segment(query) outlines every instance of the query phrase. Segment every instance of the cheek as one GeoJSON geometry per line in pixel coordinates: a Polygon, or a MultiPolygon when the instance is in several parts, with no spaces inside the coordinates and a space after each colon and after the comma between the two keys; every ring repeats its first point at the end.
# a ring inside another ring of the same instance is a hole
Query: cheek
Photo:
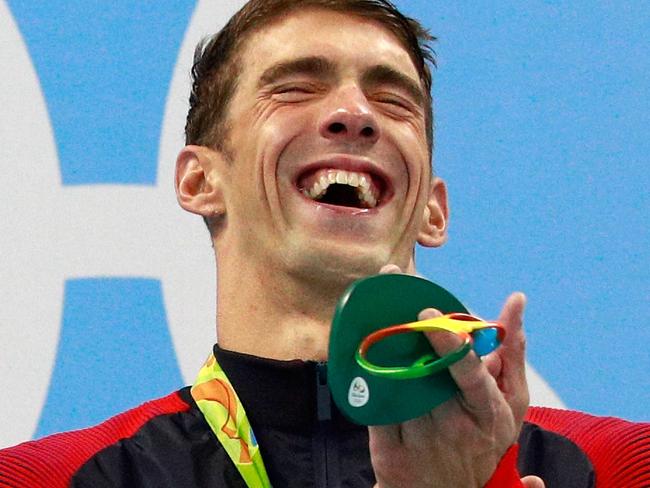
{"type": "Polygon", "coordinates": [[[235,161],[234,164],[245,163],[248,170],[237,178],[237,185],[246,185],[247,189],[239,195],[245,195],[246,200],[240,202],[250,218],[262,225],[279,221],[283,206],[281,200],[288,190],[295,165],[304,159],[304,152],[309,145],[310,137],[302,137],[309,133],[310,117],[305,111],[281,109],[268,114],[268,117],[256,119],[247,139],[242,140],[242,154],[246,153],[246,161],[235,161]]]}
{"type": "Polygon", "coordinates": [[[406,125],[401,125],[392,132],[393,143],[400,154],[402,161],[406,162],[404,169],[406,171],[405,178],[405,182],[408,186],[409,193],[413,194],[419,194],[428,184],[431,163],[430,161],[428,148],[425,136],[406,125]]]}
{"type": "Polygon", "coordinates": [[[419,159],[428,159],[428,144],[424,127],[424,125],[417,122],[408,122],[406,123],[395,124],[394,132],[396,136],[397,143],[403,147],[407,147],[411,157],[416,157],[419,159]]]}
{"type": "Polygon", "coordinates": [[[313,111],[306,108],[302,109],[298,107],[283,107],[272,114],[261,129],[259,133],[260,137],[258,158],[264,162],[265,172],[264,177],[271,183],[268,179],[277,177],[284,181],[295,168],[299,164],[310,154],[314,152],[317,138],[313,137],[315,133],[315,121],[313,111]]]}
{"type": "Polygon", "coordinates": [[[278,112],[266,122],[259,132],[261,149],[266,157],[272,152],[275,156],[284,151],[289,146],[290,142],[300,135],[307,124],[308,119],[304,114],[286,111],[287,113],[278,112]]]}
{"type": "Polygon", "coordinates": [[[256,133],[265,134],[269,132],[282,131],[289,133],[304,125],[312,118],[314,110],[313,104],[299,103],[288,103],[280,104],[276,102],[267,101],[255,107],[252,122],[252,128],[256,133]]]}
{"type": "Polygon", "coordinates": [[[287,106],[281,107],[274,111],[271,115],[265,122],[263,126],[267,136],[277,142],[293,139],[297,135],[312,130],[315,126],[315,108],[296,105],[294,106],[287,106]]]}

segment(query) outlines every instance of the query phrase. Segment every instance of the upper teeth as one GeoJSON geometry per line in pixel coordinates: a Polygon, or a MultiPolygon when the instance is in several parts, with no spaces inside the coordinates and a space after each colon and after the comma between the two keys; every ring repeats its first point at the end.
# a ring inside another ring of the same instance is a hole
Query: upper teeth
{"type": "Polygon", "coordinates": [[[321,175],[319,179],[315,181],[311,188],[307,188],[303,189],[303,193],[307,196],[313,199],[320,199],[325,195],[330,185],[335,184],[343,184],[348,185],[357,189],[357,195],[361,203],[371,208],[376,207],[378,200],[374,188],[371,188],[371,182],[369,177],[364,174],[350,171],[340,170],[327,170],[327,172],[321,175]]]}

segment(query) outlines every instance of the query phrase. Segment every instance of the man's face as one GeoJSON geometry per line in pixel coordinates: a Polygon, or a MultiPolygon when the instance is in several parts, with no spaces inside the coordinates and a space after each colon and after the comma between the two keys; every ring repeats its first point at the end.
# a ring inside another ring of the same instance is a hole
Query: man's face
{"type": "Polygon", "coordinates": [[[407,52],[392,33],[379,24],[360,17],[323,10],[311,9],[293,13],[252,35],[245,44],[241,62],[242,69],[228,115],[229,141],[233,160],[226,174],[224,190],[227,224],[221,237],[225,254],[234,255],[274,272],[277,266],[306,276],[332,273],[350,278],[372,273],[388,262],[407,266],[430,194],[431,174],[425,127],[424,96],[417,72],[407,52]]]}

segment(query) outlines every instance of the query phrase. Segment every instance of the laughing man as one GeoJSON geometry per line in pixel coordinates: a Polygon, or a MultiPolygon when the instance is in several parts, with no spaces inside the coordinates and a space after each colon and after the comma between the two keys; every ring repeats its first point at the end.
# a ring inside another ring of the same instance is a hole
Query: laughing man
{"type": "MultiPolygon", "coordinates": [[[[612,419],[601,419],[573,412],[528,407],[522,316],[526,299],[518,292],[507,298],[499,319],[508,332],[504,344],[481,362],[473,352],[449,368],[462,393],[424,416],[398,425],[365,428],[348,422],[330,401],[324,373],[332,311],[339,296],[354,279],[380,272],[414,272],[414,246],[438,247],[445,242],[449,214],[445,183],[432,172],[431,36],[416,21],[406,18],[385,0],[251,0],[220,32],[197,49],[184,148],[178,156],[175,179],[178,201],[183,208],[204,218],[211,234],[217,265],[218,342],[194,386],[153,401],[87,430],[60,434],[0,452],[0,486],[311,487],[363,487],[392,488],[548,486],[640,486],[649,479],[650,427],[612,419]]],[[[434,336],[428,338],[439,353],[457,346],[455,338],[434,336]]],[[[439,312],[427,308],[419,316],[432,317],[439,312]]]]}

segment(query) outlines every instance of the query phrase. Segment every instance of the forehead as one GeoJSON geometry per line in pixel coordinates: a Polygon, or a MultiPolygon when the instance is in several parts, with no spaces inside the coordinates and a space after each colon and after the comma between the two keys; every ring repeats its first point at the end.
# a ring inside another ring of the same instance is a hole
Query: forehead
{"type": "Polygon", "coordinates": [[[354,70],[361,71],[375,65],[386,65],[410,77],[419,84],[419,76],[409,54],[400,41],[389,29],[377,21],[365,19],[358,15],[320,9],[310,8],[288,13],[253,34],[244,44],[240,60],[243,66],[241,81],[253,82],[270,66],[297,58],[313,56],[323,56],[333,61],[343,70],[354,70]]]}

